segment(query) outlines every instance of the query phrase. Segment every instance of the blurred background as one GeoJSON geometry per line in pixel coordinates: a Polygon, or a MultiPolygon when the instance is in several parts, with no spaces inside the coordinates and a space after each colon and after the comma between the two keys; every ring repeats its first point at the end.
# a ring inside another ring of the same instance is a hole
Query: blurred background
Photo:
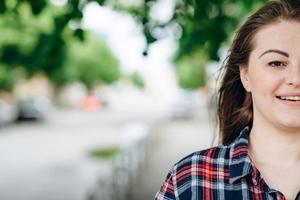
{"type": "Polygon", "coordinates": [[[181,158],[193,152],[217,144],[215,117],[215,103],[214,94],[217,88],[218,72],[225,58],[235,30],[244,21],[247,16],[267,0],[213,0],[209,1],[195,0],[0,0],[0,7],[0,199],[7,200],[148,200],[153,199],[171,166],[181,158]]]}

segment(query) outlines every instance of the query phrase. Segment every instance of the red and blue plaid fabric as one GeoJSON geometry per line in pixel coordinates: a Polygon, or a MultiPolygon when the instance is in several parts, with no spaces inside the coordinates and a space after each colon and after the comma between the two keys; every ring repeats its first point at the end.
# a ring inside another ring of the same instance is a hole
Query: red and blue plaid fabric
{"type": "MultiPolygon", "coordinates": [[[[249,128],[247,127],[242,130],[238,138],[233,142],[231,144],[218,146],[205,150],[196,152],[184,158],[176,164],[173,167],[168,174],[165,181],[161,187],[160,191],[155,195],[155,200],[285,200],[284,195],[280,192],[269,187],[260,176],[260,172],[255,168],[248,154],[248,146],[249,128]]],[[[299,192],[295,200],[300,200],[300,190],[299,192]]]]}

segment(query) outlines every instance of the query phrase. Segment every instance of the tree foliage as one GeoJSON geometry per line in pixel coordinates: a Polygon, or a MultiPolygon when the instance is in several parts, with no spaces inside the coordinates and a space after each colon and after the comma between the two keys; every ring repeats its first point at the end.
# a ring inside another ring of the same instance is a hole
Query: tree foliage
{"type": "Polygon", "coordinates": [[[203,56],[203,52],[199,51],[198,52],[194,52],[194,54],[192,55],[185,55],[187,56],[181,58],[176,64],[176,70],[177,78],[179,83],[183,88],[190,89],[195,89],[200,87],[205,86],[206,80],[206,73],[205,66],[206,62],[205,53],[203,56]]]}
{"type": "MultiPolygon", "coordinates": [[[[207,61],[212,60],[219,60],[219,56],[218,51],[223,44],[230,39],[232,33],[237,26],[246,15],[267,0],[212,0],[208,1],[200,0],[174,0],[175,4],[173,14],[169,20],[162,22],[155,19],[150,15],[154,5],[162,0],[143,0],[135,1],[113,0],[67,0],[67,3],[61,7],[54,7],[49,0],[0,0],[0,27],[1,35],[5,35],[5,37],[0,37],[0,61],[5,64],[7,69],[22,65],[25,67],[29,75],[41,71],[56,79],[58,71],[62,71],[61,67],[64,65],[64,61],[67,56],[66,51],[66,38],[64,38],[64,33],[71,23],[75,24],[74,29],[70,30],[75,38],[81,40],[85,40],[85,32],[80,26],[80,22],[83,16],[83,9],[89,2],[96,2],[100,5],[108,5],[116,9],[131,13],[142,26],[145,37],[148,44],[155,42],[162,34],[158,36],[154,31],[158,29],[167,36],[168,31],[162,30],[173,30],[174,35],[178,35],[178,41],[179,47],[174,60],[178,63],[187,63],[187,58],[197,54],[201,50],[202,59],[207,61]],[[16,39],[14,42],[12,38],[16,39]]],[[[197,78],[191,72],[191,79],[197,78]]],[[[183,71],[189,70],[176,70],[180,73],[183,71]]],[[[183,66],[189,66],[185,64],[179,64],[183,66]]],[[[147,49],[145,49],[145,56],[147,53],[147,49]]],[[[86,78],[82,78],[88,82],[86,78]]]]}
{"type": "Polygon", "coordinates": [[[173,30],[173,35],[178,36],[178,50],[174,59],[176,65],[177,76],[179,81],[179,85],[186,88],[197,88],[203,86],[205,82],[204,70],[206,63],[212,60],[219,61],[219,49],[231,39],[232,34],[237,27],[247,15],[268,0],[255,0],[251,1],[245,0],[212,0],[208,1],[200,0],[174,0],[175,4],[172,17],[168,21],[162,22],[151,18],[150,14],[153,4],[160,0],[144,0],[143,3],[131,5],[122,4],[127,10],[137,16],[144,28],[144,32],[148,43],[156,41],[155,30],[159,28],[162,33],[164,29],[167,36],[169,30],[173,30]],[[200,57],[195,57],[196,54],[200,57]]]}
{"type": "Polygon", "coordinates": [[[73,81],[80,80],[86,85],[88,89],[92,89],[95,84],[100,83],[111,83],[119,79],[120,75],[119,64],[115,57],[112,54],[109,49],[104,42],[100,40],[95,36],[91,34],[86,34],[85,42],[83,43],[73,38],[69,42],[66,46],[66,55],[65,60],[62,67],[57,70],[54,75],[53,78],[58,86],[60,86],[73,81]]]}
{"type": "MultiPolygon", "coordinates": [[[[0,62],[1,66],[0,73],[12,74],[15,68],[22,67],[29,77],[37,73],[41,73],[46,74],[58,87],[74,79],[83,81],[90,88],[96,80],[106,83],[110,83],[119,78],[120,74],[118,67],[118,63],[105,44],[88,34],[80,28],[80,21],[83,15],[82,12],[83,4],[78,0],[69,0],[66,5],[59,7],[55,6],[46,0],[24,0],[20,1],[16,0],[3,0],[0,5],[0,29],[1,33],[0,42],[0,62]],[[74,24],[76,28],[70,28],[70,23],[74,24]]],[[[0,89],[5,89],[10,88],[4,85],[11,85],[12,79],[4,79],[0,74],[0,89]]],[[[104,1],[96,1],[101,4],[104,1]]]]}
{"type": "Polygon", "coordinates": [[[4,90],[9,91],[12,89],[12,72],[5,67],[5,66],[0,64],[0,89],[4,90]]]}

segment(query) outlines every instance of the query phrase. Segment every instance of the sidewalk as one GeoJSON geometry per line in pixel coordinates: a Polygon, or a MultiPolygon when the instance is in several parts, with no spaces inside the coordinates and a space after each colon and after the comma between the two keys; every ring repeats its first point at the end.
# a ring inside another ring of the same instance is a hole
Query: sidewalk
{"type": "Polygon", "coordinates": [[[130,197],[127,199],[134,200],[150,200],[154,199],[155,194],[159,189],[169,170],[172,166],[175,163],[185,156],[193,152],[207,148],[211,145],[213,136],[212,123],[208,118],[207,109],[204,107],[199,110],[200,111],[195,118],[188,120],[183,120],[167,121],[163,122],[155,128],[151,134],[148,156],[145,163],[134,182],[130,197]]]}

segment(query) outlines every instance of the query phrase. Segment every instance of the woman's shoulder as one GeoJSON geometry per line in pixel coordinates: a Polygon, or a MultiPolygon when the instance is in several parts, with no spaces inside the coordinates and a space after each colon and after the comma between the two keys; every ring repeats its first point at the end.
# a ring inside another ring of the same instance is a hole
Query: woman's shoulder
{"type": "Polygon", "coordinates": [[[238,157],[243,154],[247,151],[248,139],[248,127],[246,127],[234,141],[209,148],[202,150],[194,152],[183,158],[179,161],[173,166],[173,171],[183,170],[187,169],[192,168],[196,170],[202,169],[208,171],[224,171],[224,169],[228,169],[232,163],[232,157],[238,157]]]}
{"type": "Polygon", "coordinates": [[[231,161],[232,152],[231,151],[233,147],[231,143],[228,145],[221,145],[213,147],[203,150],[192,153],[182,159],[173,165],[161,187],[160,191],[156,194],[156,199],[174,199],[175,194],[182,196],[190,194],[192,187],[202,186],[208,183],[212,187],[218,187],[218,185],[211,185],[213,184],[217,184],[221,182],[225,184],[229,182],[231,161]]]}
{"type": "Polygon", "coordinates": [[[202,180],[221,179],[225,180],[229,178],[230,158],[230,146],[220,145],[203,150],[192,153],[182,159],[175,164],[171,170],[171,174],[170,174],[173,178],[174,184],[179,185],[185,184],[193,179],[202,180]]]}

